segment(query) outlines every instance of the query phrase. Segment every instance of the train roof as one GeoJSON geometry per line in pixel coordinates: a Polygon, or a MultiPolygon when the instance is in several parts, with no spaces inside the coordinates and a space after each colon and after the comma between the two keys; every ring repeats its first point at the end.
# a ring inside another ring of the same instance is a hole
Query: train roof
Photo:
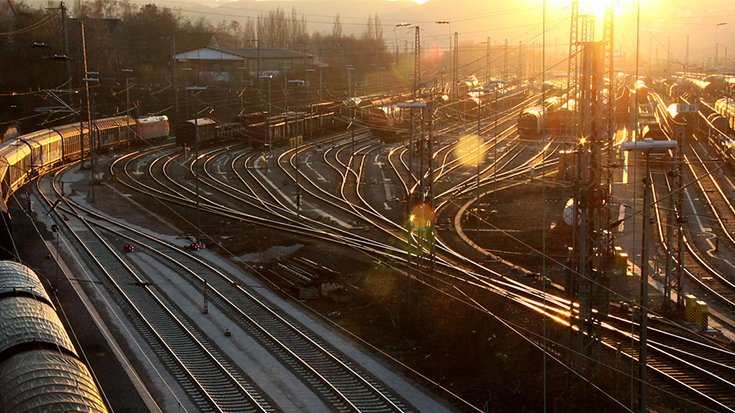
{"type": "MultiPolygon", "coordinates": [[[[72,124],[55,127],[50,128],[56,131],[64,138],[75,136],[80,134],[81,129],[81,124],[78,122],[72,124]]],[[[89,133],[89,128],[85,126],[83,131],[84,135],[89,133]]]]}
{"type": "Polygon", "coordinates": [[[168,121],[168,117],[164,115],[160,116],[151,116],[138,118],[138,122],[143,124],[146,123],[151,123],[163,121],[168,121]]]}
{"type": "Polygon", "coordinates": [[[59,139],[60,135],[55,131],[51,129],[44,129],[32,133],[19,136],[18,139],[29,143],[35,146],[42,145],[52,142],[59,139]]]}
{"type": "Polygon", "coordinates": [[[50,299],[39,279],[36,273],[31,269],[18,263],[11,261],[0,261],[0,295],[7,295],[16,292],[29,293],[37,297],[44,299],[50,303],[50,299]]]}
{"type": "Polygon", "coordinates": [[[30,146],[19,139],[15,138],[4,142],[0,148],[0,157],[4,158],[9,165],[15,165],[19,164],[20,160],[30,155],[31,151],[30,146]]]}
{"type": "Polygon", "coordinates": [[[7,352],[17,346],[21,346],[31,343],[38,345],[44,343],[49,344],[55,348],[61,348],[76,356],[77,354],[66,332],[64,327],[54,309],[48,304],[31,297],[15,296],[0,298],[0,329],[3,333],[0,337],[0,360],[7,356],[7,352]]]}
{"type": "Polygon", "coordinates": [[[216,121],[210,118],[208,118],[202,117],[204,118],[190,119],[186,120],[179,123],[177,126],[180,127],[182,126],[187,127],[195,126],[195,125],[199,126],[216,125],[216,121]]]}
{"type": "Polygon", "coordinates": [[[17,138],[26,140],[31,139],[42,139],[45,137],[54,136],[58,136],[55,130],[49,129],[42,129],[30,133],[17,136],[17,138]]]}
{"type": "Polygon", "coordinates": [[[96,120],[94,121],[94,125],[99,129],[109,129],[119,127],[131,126],[135,124],[135,121],[131,118],[127,116],[120,116],[118,117],[107,118],[96,120]]]}
{"type": "Polygon", "coordinates": [[[86,366],[76,359],[57,352],[46,350],[33,350],[14,355],[0,364],[0,389],[3,403],[2,411],[6,413],[35,412],[76,412],[103,413],[108,411],[86,366]]]}

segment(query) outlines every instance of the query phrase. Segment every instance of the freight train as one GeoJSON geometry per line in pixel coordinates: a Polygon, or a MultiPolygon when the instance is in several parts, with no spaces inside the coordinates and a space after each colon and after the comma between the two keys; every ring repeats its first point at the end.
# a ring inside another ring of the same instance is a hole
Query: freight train
{"type": "Polygon", "coordinates": [[[86,156],[91,152],[91,142],[98,142],[100,150],[107,150],[117,147],[129,146],[134,143],[145,143],[167,138],[169,133],[168,118],[164,116],[148,117],[138,119],[123,116],[95,120],[90,128],[88,123],[77,123],[49,128],[4,140],[0,146],[0,213],[5,224],[0,232],[0,259],[12,259],[12,247],[10,222],[6,201],[20,187],[35,177],[53,168],[86,156]]]}
{"type": "Polygon", "coordinates": [[[96,139],[91,139],[89,123],[75,123],[41,130],[4,141],[0,147],[0,194],[5,202],[11,194],[31,179],[47,170],[68,162],[81,159],[83,150],[86,157],[91,151],[91,142],[98,142],[100,151],[137,143],[150,142],[167,138],[169,133],[168,118],[163,116],[135,119],[125,116],[95,120],[92,124],[91,131],[96,139]]]}
{"type": "Polygon", "coordinates": [[[519,133],[522,137],[528,137],[532,138],[537,137],[543,133],[556,134],[564,133],[573,122],[574,105],[577,103],[573,100],[567,100],[563,97],[556,96],[547,99],[540,105],[524,109],[519,115],[517,124],[519,133]]]}
{"type": "Polygon", "coordinates": [[[0,266],[0,305],[2,333],[0,340],[0,392],[3,404],[0,411],[7,412],[83,412],[104,413],[108,410],[92,375],[77,351],[54,307],[51,299],[39,277],[32,269],[13,261],[1,261],[0,266]]]}

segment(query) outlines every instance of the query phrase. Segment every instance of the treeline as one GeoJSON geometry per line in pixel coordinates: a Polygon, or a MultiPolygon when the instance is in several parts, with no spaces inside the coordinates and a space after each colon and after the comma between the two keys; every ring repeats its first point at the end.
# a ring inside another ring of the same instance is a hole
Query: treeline
{"type": "MultiPolygon", "coordinates": [[[[181,11],[151,4],[140,6],[125,0],[75,1],[71,4],[48,2],[44,7],[33,7],[24,1],[11,0],[0,3],[0,71],[0,95],[28,93],[46,89],[79,88],[84,70],[81,27],[83,23],[88,71],[99,73],[100,84],[124,82],[123,69],[133,69],[135,85],[162,88],[172,85],[172,54],[214,45],[225,47],[256,47],[256,38],[261,48],[284,48],[315,55],[330,66],[325,74],[332,81],[340,81],[346,77],[345,66],[350,64],[363,73],[385,65],[394,58],[387,53],[379,16],[369,16],[362,36],[344,36],[338,14],[330,33],[309,33],[306,19],[293,8],[290,13],[278,8],[247,19],[243,25],[235,20],[212,23],[201,16],[194,18],[183,16],[181,11]]],[[[14,111],[20,109],[13,103],[14,111]]]]}

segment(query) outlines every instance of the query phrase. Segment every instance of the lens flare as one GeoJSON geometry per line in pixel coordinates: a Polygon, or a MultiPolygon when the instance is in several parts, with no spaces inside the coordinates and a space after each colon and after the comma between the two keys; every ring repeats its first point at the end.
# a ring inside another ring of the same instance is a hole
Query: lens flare
{"type": "Polygon", "coordinates": [[[434,213],[430,205],[421,203],[417,205],[412,208],[411,224],[413,228],[426,228],[432,226],[434,213]]]}
{"type": "Polygon", "coordinates": [[[469,136],[462,137],[458,143],[455,150],[454,155],[464,166],[476,166],[478,163],[478,149],[482,143],[480,138],[475,135],[467,135],[469,136]]]}

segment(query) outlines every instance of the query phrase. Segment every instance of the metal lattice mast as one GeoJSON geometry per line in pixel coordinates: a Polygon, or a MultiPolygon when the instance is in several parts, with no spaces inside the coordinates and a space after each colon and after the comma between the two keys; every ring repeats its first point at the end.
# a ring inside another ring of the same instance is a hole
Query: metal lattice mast
{"type": "Polygon", "coordinates": [[[668,221],[666,226],[667,234],[666,276],[664,286],[664,311],[672,311],[672,292],[676,294],[675,304],[677,308],[683,307],[682,285],[683,261],[683,230],[682,225],[684,221],[682,206],[682,180],[683,158],[682,152],[683,142],[687,142],[689,138],[685,125],[675,124],[674,129],[674,139],[678,142],[679,146],[676,152],[676,167],[668,174],[673,175],[671,190],[677,192],[669,197],[669,206],[668,221]]]}
{"type": "Polygon", "coordinates": [[[578,313],[573,319],[571,324],[579,328],[571,334],[576,335],[577,349],[580,355],[585,354],[592,348],[592,357],[599,357],[601,348],[600,344],[601,322],[607,315],[609,279],[605,273],[605,257],[609,254],[602,233],[607,198],[606,192],[601,185],[602,166],[601,161],[601,149],[604,142],[604,124],[603,120],[604,102],[603,50],[601,42],[587,42],[582,44],[579,106],[582,120],[580,131],[583,137],[579,146],[575,189],[576,222],[574,251],[570,281],[572,302],[578,302],[578,313]]]}
{"type": "MultiPolygon", "coordinates": [[[[606,177],[606,198],[605,203],[608,205],[612,204],[610,198],[612,191],[614,169],[611,164],[615,162],[617,152],[614,146],[616,129],[615,118],[615,108],[616,86],[614,82],[614,70],[613,66],[614,56],[613,28],[614,18],[614,12],[612,7],[606,7],[603,25],[603,36],[602,40],[603,54],[603,77],[608,80],[607,91],[607,97],[603,102],[603,134],[602,138],[603,144],[607,149],[606,154],[608,165],[606,177]]],[[[605,245],[612,245],[613,241],[612,236],[612,231],[608,231],[603,234],[605,245]]],[[[608,223],[612,221],[610,214],[611,210],[605,209],[607,213],[604,218],[603,223],[608,223]]],[[[603,264],[607,265],[607,261],[603,264]]]]}
{"type": "Polygon", "coordinates": [[[605,130],[606,142],[610,151],[607,155],[612,155],[615,127],[614,107],[615,97],[614,70],[613,66],[614,56],[613,26],[614,20],[613,9],[606,6],[603,27],[603,76],[609,81],[608,90],[608,97],[604,103],[603,116],[605,120],[604,126],[605,130]]]}
{"type": "Polygon", "coordinates": [[[420,65],[421,45],[420,44],[420,27],[415,25],[415,33],[414,56],[414,75],[413,96],[415,100],[417,92],[421,82],[420,73],[421,68],[420,65]]]}
{"type": "Polygon", "coordinates": [[[458,34],[456,31],[454,34],[454,43],[452,71],[453,79],[453,83],[452,88],[454,92],[455,99],[458,99],[458,88],[459,78],[458,55],[458,50],[459,52],[458,43],[458,34]]]}
{"type": "Polygon", "coordinates": [[[584,14],[579,16],[581,18],[580,31],[580,35],[579,40],[582,42],[589,42],[594,41],[594,28],[595,16],[587,14],[584,14]]]}
{"type": "Polygon", "coordinates": [[[507,83],[508,71],[508,39],[505,39],[504,52],[504,60],[503,73],[502,80],[507,83]]]}
{"type": "Polygon", "coordinates": [[[485,84],[489,84],[490,80],[490,73],[491,61],[490,57],[491,53],[491,48],[490,37],[487,37],[486,48],[486,69],[485,84]]]}
{"type": "Polygon", "coordinates": [[[523,78],[524,74],[523,57],[523,46],[522,41],[519,41],[518,65],[518,71],[517,75],[519,78],[523,78]]]}
{"type": "MultiPolygon", "coordinates": [[[[579,55],[578,32],[578,24],[579,20],[578,15],[578,1],[573,1],[571,6],[570,35],[570,45],[568,61],[567,86],[567,95],[569,99],[577,99],[578,85],[578,63],[579,55]]],[[[574,124],[576,122],[572,122],[569,128],[571,134],[574,138],[578,138],[574,124]]],[[[576,113],[578,104],[574,106],[570,115],[572,119],[576,119],[576,113]]]]}

